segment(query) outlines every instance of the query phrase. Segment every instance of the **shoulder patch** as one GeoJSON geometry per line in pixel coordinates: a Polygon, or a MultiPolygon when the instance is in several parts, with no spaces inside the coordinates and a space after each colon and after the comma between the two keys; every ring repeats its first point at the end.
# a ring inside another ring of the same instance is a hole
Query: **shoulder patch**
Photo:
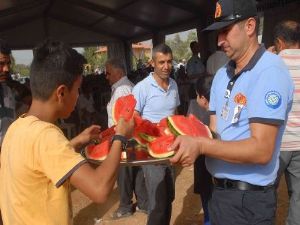
{"type": "Polygon", "coordinates": [[[281,95],[276,91],[270,91],[266,93],[265,98],[265,104],[269,107],[273,109],[274,109],[278,108],[281,104],[282,100],[281,95]]]}

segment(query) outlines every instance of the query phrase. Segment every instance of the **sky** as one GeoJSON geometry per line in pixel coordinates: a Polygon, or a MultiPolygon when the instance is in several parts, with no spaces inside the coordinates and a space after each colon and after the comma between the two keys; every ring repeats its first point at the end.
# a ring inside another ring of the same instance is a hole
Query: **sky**
{"type": "MultiPolygon", "coordinates": [[[[30,65],[31,62],[33,57],[32,50],[15,50],[11,52],[15,60],[16,64],[21,64],[30,65]]],[[[179,34],[180,36],[183,40],[187,38],[187,33],[194,30],[188,30],[188,31],[180,32],[179,34]]],[[[175,34],[171,34],[166,36],[167,40],[169,38],[174,38],[175,34]]],[[[83,49],[84,48],[75,48],[78,52],[82,53],[83,49]]],[[[150,42],[152,41],[147,41],[150,42]]]]}
{"type": "MultiPolygon", "coordinates": [[[[13,49],[12,54],[15,60],[15,63],[18,64],[30,65],[33,58],[33,55],[32,50],[14,50],[13,49]]],[[[83,52],[83,48],[74,48],[80,53],[82,53],[83,52]]]]}
{"type": "Polygon", "coordinates": [[[22,64],[29,65],[31,62],[33,57],[32,52],[32,50],[19,50],[17,51],[12,51],[12,54],[15,60],[16,64],[22,64]]]}

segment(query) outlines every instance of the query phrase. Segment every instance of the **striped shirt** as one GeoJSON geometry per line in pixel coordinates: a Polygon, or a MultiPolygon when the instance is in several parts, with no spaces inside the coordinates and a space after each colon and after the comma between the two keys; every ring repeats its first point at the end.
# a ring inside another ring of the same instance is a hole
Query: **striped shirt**
{"type": "Polygon", "coordinates": [[[288,49],[281,51],[279,55],[281,56],[287,66],[289,70],[295,86],[294,93],[293,103],[292,108],[289,114],[285,132],[282,140],[281,151],[300,151],[300,49],[288,49]]]}

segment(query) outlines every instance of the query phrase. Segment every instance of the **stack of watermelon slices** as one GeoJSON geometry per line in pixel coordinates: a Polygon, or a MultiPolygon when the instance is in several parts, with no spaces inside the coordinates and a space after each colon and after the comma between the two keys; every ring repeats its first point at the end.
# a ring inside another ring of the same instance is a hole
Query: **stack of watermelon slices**
{"type": "Polygon", "coordinates": [[[174,153],[174,151],[170,151],[169,148],[173,143],[177,135],[181,135],[198,136],[212,138],[212,135],[208,127],[195,117],[194,115],[190,114],[189,116],[177,115],[170,116],[161,120],[158,124],[155,125],[158,133],[158,135],[151,135],[150,132],[139,133],[139,136],[146,141],[146,145],[149,153],[152,157],[157,158],[163,158],[172,156],[174,153]]]}
{"type": "MultiPolygon", "coordinates": [[[[133,135],[133,139],[138,143],[137,148],[134,148],[142,151],[143,157],[145,157],[144,149],[147,149],[149,154],[154,158],[165,158],[173,155],[175,151],[169,151],[169,148],[173,143],[177,135],[182,135],[199,136],[212,138],[212,134],[207,126],[191,114],[190,116],[176,115],[170,116],[161,120],[159,123],[153,123],[138,116],[134,115],[135,127],[133,135]]],[[[86,148],[85,153],[88,158],[96,160],[104,160],[109,152],[110,146],[110,140],[115,133],[114,130],[114,126],[102,132],[102,138],[101,143],[94,145],[90,145],[86,148]]],[[[115,124],[122,117],[128,120],[133,117],[136,101],[132,95],[128,95],[118,99],[113,108],[113,117],[115,124]]]]}

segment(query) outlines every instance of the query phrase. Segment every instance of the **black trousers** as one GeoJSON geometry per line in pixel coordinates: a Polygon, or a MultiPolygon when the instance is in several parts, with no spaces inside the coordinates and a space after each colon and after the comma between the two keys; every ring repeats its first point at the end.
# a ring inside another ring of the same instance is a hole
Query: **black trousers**
{"type": "Polygon", "coordinates": [[[243,191],[231,188],[222,188],[214,187],[211,198],[209,202],[209,212],[211,225],[275,225],[275,215],[277,199],[276,191],[274,187],[271,187],[265,190],[253,191],[243,191]]]}
{"type": "Polygon", "coordinates": [[[119,174],[117,183],[118,185],[120,197],[120,204],[119,209],[124,212],[132,212],[133,210],[133,205],[132,199],[134,193],[137,200],[137,205],[140,209],[147,210],[148,208],[148,201],[147,190],[146,190],[144,174],[142,168],[138,166],[128,167],[130,166],[121,166],[119,170],[119,174]]]}

